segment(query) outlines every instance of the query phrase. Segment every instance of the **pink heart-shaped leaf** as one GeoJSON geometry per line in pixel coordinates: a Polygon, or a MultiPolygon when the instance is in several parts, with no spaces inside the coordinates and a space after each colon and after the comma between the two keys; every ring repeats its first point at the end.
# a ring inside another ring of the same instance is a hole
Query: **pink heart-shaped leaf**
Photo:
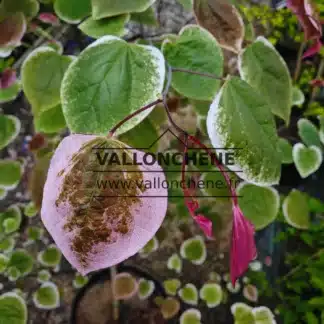
{"type": "Polygon", "coordinates": [[[149,166],[144,163],[144,152],[129,148],[124,144],[116,140],[88,135],[71,135],[62,140],[51,161],[45,186],[41,211],[42,221],[67,260],[83,275],[93,271],[112,266],[121,262],[138,252],[154,235],[159,228],[165,216],[167,207],[167,190],[156,185],[158,181],[161,183],[166,180],[163,171],[157,163],[149,166]],[[103,159],[105,155],[103,152],[113,153],[118,151],[119,156],[126,154],[130,163],[130,157],[136,155],[137,166],[127,164],[120,166],[116,164],[99,163],[98,154],[103,159]],[[98,181],[110,181],[110,185],[104,189],[97,187],[98,181]],[[125,185],[118,185],[118,189],[112,189],[117,183],[125,185]],[[127,183],[131,185],[130,189],[125,188],[127,183]],[[109,147],[108,151],[103,148],[109,147]]]}

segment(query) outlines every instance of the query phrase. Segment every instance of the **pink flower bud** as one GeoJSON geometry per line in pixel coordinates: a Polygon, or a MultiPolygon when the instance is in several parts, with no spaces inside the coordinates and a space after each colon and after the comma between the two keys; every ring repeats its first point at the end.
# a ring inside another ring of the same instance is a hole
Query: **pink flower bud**
{"type": "Polygon", "coordinates": [[[39,13],[38,19],[42,22],[47,24],[56,25],[56,26],[59,25],[59,20],[56,15],[55,15],[51,13],[41,13],[40,15],[39,13]]]}

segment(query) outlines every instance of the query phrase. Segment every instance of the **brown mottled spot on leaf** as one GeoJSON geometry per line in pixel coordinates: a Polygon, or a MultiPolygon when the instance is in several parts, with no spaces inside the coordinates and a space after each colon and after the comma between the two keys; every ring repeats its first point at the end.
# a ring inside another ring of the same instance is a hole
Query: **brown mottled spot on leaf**
{"type": "Polygon", "coordinates": [[[227,1],[225,0],[194,0],[194,10],[198,24],[206,29],[214,36],[221,46],[231,51],[238,53],[241,49],[244,36],[244,24],[242,18],[236,8],[227,1]]]}
{"type": "MultiPolygon", "coordinates": [[[[106,148],[109,153],[117,153],[120,157],[124,154],[126,156],[127,162],[131,162],[130,150],[122,143],[118,141],[99,137],[89,142],[84,144],[78,152],[72,156],[70,170],[66,173],[58,199],[56,201],[57,208],[62,204],[67,203],[73,208],[64,227],[66,231],[71,232],[73,231],[74,237],[71,243],[72,250],[76,253],[81,264],[86,267],[89,253],[95,253],[95,246],[101,243],[112,243],[116,241],[119,235],[124,235],[128,234],[133,230],[134,222],[132,211],[133,206],[140,203],[138,196],[144,189],[137,186],[143,179],[143,173],[137,166],[127,165],[100,165],[96,155],[97,149],[92,148],[106,148]],[[129,185],[111,185],[113,180],[116,183],[130,184],[129,185]],[[98,183],[109,183],[110,180],[110,185],[103,186],[99,186],[98,183]]],[[[100,152],[105,152],[105,150],[100,150],[100,152]]]]}

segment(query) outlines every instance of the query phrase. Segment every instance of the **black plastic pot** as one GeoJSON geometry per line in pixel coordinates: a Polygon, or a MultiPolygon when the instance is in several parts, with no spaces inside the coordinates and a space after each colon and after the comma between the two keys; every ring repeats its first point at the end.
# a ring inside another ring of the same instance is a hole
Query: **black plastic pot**
{"type": "MultiPolygon", "coordinates": [[[[96,273],[91,277],[89,281],[85,286],[80,289],[75,297],[73,302],[71,311],[70,324],[77,324],[77,313],[79,305],[81,301],[86,294],[89,289],[98,283],[102,283],[110,279],[110,268],[103,270],[96,273]]],[[[128,272],[136,276],[145,278],[145,279],[153,281],[155,284],[155,295],[166,297],[164,289],[161,283],[155,278],[153,276],[137,267],[120,264],[116,267],[118,272],[128,272]]],[[[120,317],[118,323],[124,323],[126,319],[125,316],[127,316],[127,312],[123,310],[123,304],[121,304],[121,308],[120,317]]]]}

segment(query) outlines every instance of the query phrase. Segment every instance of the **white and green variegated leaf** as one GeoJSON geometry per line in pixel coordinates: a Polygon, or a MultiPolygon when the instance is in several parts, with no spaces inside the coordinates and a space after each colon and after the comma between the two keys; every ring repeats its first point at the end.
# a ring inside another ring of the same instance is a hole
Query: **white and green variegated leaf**
{"type": "Polygon", "coordinates": [[[201,324],[201,313],[198,309],[190,308],[183,312],[180,317],[180,324],[201,324]]]}
{"type": "Polygon", "coordinates": [[[139,280],[139,284],[138,295],[141,300],[145,300],[147,299],[153,294],[155,287],[154,281],[145,279],[146,278],[140,278],[139,280]]]}
{"type": "Polygon", "coordinates": [[[12,101],[16,99],[21,90],[21,85],[20,81],[17,81],[9,87],[4,89],[0,89],[0,104],[12,101]]]}
{"type": "Polygon", "coordinates": [[[181,300],[185,303],[191,305],[196,305],[198,304],[199,294],[198,296],[198,291],[195,285],[188,283],[182,288],[178,291],[178,294],[181,300]]]}
{"type": "MultiPolygon", "coordinates": [[[[165,63],[162,53],[154,47],[127,43],[123,40],[113,36],[105,36],[92,44],[80,54],[76,60],[71,64],[65,75],[62,85],[61,93],[63,112],[70,130],[77,133],[82,133],[104,135],[115,125],[126,116],[144,106],[158,99],[161,95],[165,74],[165,63]]],[[[145,111],[133,118],[117,130],[118,134],[128,131],[142,121],[150,112],[153,108],[145,111]]]]}
{"type": "Polygon", "coordinates": [[[20,132],[21,126],[20,120],[16,117],[12,115],[6,115],[0,114],[0,149],[4,148],[12,142],[13,142],[20,132]]]}
{"type": "Polygon", "coordinates": [[[34,121],[35,129],[38,132],[42,132],[46,134],[56,133],[65,128],[66,128],[66,124],[65,117],[64,117],[61,105],[60,104],[58,105],[53,107],[40,113],[39,115],[34,117],[34,121]]]}
{"type": "Polygon", "coordinates": [[[18,161],[6,160],[0,160],[0,188],[2,188],[6,190],[10,190],[15,189],[18,185],[20,181],[23,171],[22,165],[18,161]]]}
{"type": "Polygon", "coordinates": [[[291,144],[287,140],[283,138],[279,138],[278,145],[278,149],[280,153],[281,156],[281,160],[283,164],[288,164],[293,163],[293,158],[292,154],[293,148],[291,144]]]}
{"type": "Polygon", "coordinates": [[[241,77],[260,93],[267,101],[270,105],[273,113],[284,120],[288,125],[289,123],[292,103],[292,82],[288,68],[284,60],[270,42],[263,37],[258,37],[255,42],[248,46],[239,56],[239,68],[241,77]]]}
{"type": "Polygon", "coordinates": [[[216,283],[205,283],[200,290],[199,294],[201,299],[204,300],[207,305],[208,308],[213,308],[219,305],[222,301],[223,297],[223,293],[222,289],[220,285],[216,283]]]}
{"type": "Polygon", "coordinates": [[[37,281],[40,283],[48,282],[51,278],[51,274],[48,270],[44,269],[39,271],[37,277],[37,281]]]}
{"type": "Polygon", "coordinates": [[[11,254],[10,259],[8,265],[8,267],[13,267],[17,269],[18,269],[20,276],[25,276],[29,274],[32,271],[33,267],[33,257],[25,250],[21,249],[17,249],[11,254]]]}
{"type": "MultiPolygon", "coordinates": [[[[223,71],[223,57],[221,48],[214,37],[206,30],[201,27],[194,25],[186,25],[180,32],[178,38],[174,40],[170,39],[166,39],[163,43],[162,50],[168,63],[175,68],[180,68],[197,72],[213,74],[218,77],[222,77],[223,71]]],[[[176,91],[186,97],[198,100],[212,100],[219,88],[220,82],[219,80],[198,75],[181,72],[173,72],[172,77],[172,85],[176,91]]]]}
{"type": "Polygon", "coordinates": [[[298,88],[297,86],[293,86],[292,89],[292,105],[294,105],[299,106],[303,104],[305,100],[305,97],[303,91],[298,88]]]}
{"type": "Polygon", "coordinates": [[[317,171],[321,165],[323,160],[322,152],[320,148],[316,146],[307,147],[301,143],[296,143],[293,148],[293,159],[296,167],[301,177],[305,178],[317,171]]]}
{"type": "Polygon", "coordinates": [[[87,276],[82,276],[81,274],[77,273],[74,278],[73,283],[72,282],[74,288],[79,289],[86,285],[88,283],[89,279],[87,276]]]}
{"type": "Polygon", "coordinates": [[[254,317],[252,311],[253,310],[252,307],[248,306],[247,304],[241,303],[236,303],[231,306],[231,313],[232,313],[235,320],[235,323],[254,323],[254,317]]]}
{"type": "Polygon", "coordinates": [[[214,148],[226,148],[226,152],[233,152],[235,165],[228,165],[229,169],[237,173],[239,177],[249,182],[259,185],[267,186],[279,183],[281,168],[281,158],[278,149],[278,138],[275,126],[275,122],[268,103],[257,91],[244,81],[234,76],[226,82],[218,93],[212,104],[207,117],[207,125],[208,135],[214,148]]]}
{"type": "Polygon", "coordinates": [[[282,207],[284,217],[288,224],[296,228],[301,229],[308,229],[310,224],[310,213],[309,209],[307,195],[297,190],[293,189],[289,194],[284,200],[282,207]]]}
{"type": "Polygon", "coordinates": [[[207,255],[206,246],[204,241],[202,237],[200,236],[195,236],[195,237],[188,239],[182,243],[181,247],[180,248],[180,253],[181,257],[190,261],[194,264],[199,265],[203,264],[205,262],[207,255]]]}
{"type": "Polygon", "coordinates": [[[312,122],[307,119],[303,118],[299,119],[297,124],[298,128],[298,133],[304,144],[308,146],[312,146],[313,145],[321,148],[322,147],[318,129],[317,128],[312,122]]]}
{"type": "Polygon", "coordinates": [[[55,12],[59,18],[68,23],[72,24],[76,24],[86,17],[91,14],[91,0],[68,0],[70,1],[62,0],[55,0],[54,4],[54,8],[55,12]]]}
{"type": "Polygon", "coordinates": [[[68,56],[63,56],[59,54],[54,50],[48,47],[40,47],[32,52],[25,60],[22,67],[22,81],[24,93],[29,101],[31,103],[34,115],[38,116],[42,112],[51,108],[59,104],[61,100],[60,97],[60,93],[61,83],[65,72],[73,59],[68,56]]]}
{"type": "Polygon", "coordinates": [[[20,209],[17,205],[13,205],[9,207],[8,207],[6,211],[0,213],[0,237],[4,234],[10,234],[18,230],[20,226],[22,221],[22,217],[20,209]]]}
{"type": "Polygon", "coordinates": [[[22,297],[17,294],[13,292],[8,292],[0,295],[0,323],[7,324],[5,323],[16,324],[27,324],[27,320],[28,314],[26,303],[22,297]]]}
{"type": "Polygon", "coordinates": [[[41,285],[41,286],[33,295],[33,301],[36,307],[40,309],[50,310],[53,309],[58,308],[60,305],[60,297],[58,288],[54,283],[50,282],[46,282],[41,285]]]}
{"type": "Polygon", "coordinates": [[[58,265],[59,265],[62,256],[61,251],[57,248],[55,244],[52,244],[49,246],[44,250],[39,253],[37,258],[41,265],[48,267],[54,267],[58,265]]]}
{"type": "Polygon", "coordinates": [[[252,310],[253,316],[254,314],[255,324],[273,324],[274,322],[274,316],[270,309],[268,307],[262,306],[261,307],[257,307],[252,310]]]}
{"type": "Polygon", "coordinates": [[[91,37],[95,38],[99,38],[107,35],[111,35],[120,37],[124,35],[126,31],[125,24],[129,21],[130,15],[128,14],[119,15],[114,17],[104,18],[97,20],[95,20],[91,17],[88,18],[79,25],[78,27],[82,32],[91,37]]]}
{"type": "Polygon", "coordinates": [[[5,271],[7,267],[9,262],[9,257],[4,254],[0,253],[0,274],[3,274],[5,271]]]}
{"type": "Polygon", "coordinates": [[[256,230],[260,230],[264,228],[274,221],[277,217],[280,205],[280,198],[277,190],[271,187],[261,187],[245,182],[240,184],[237,188],[237,192],[239,196],[239,205],[243,212],[244,216],[250,220],[254,226],[256,230]]]}
{"type": "Polygon", "coordinates": [[[122,14],[136,12],[142,12],[148,9],[156,0],[125,0],[121,1],[109,0],[92,0],[92,14],[93,18],[97,20],[102,18],[116,16],[122,14]]]}

